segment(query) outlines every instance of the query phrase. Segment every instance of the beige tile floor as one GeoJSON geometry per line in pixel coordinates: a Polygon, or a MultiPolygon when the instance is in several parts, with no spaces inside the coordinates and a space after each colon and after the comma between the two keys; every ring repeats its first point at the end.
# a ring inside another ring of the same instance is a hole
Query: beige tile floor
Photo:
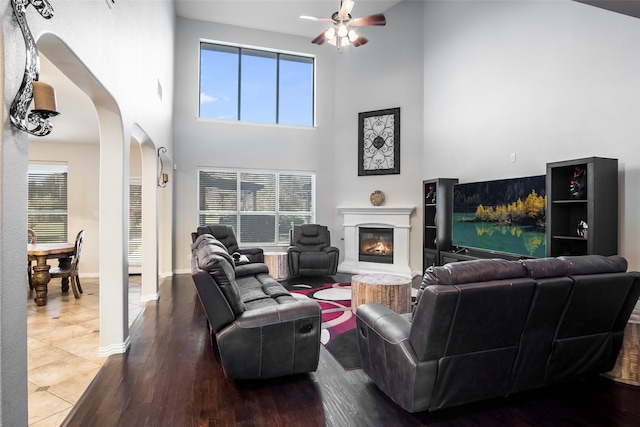
{"type": "MultiPolygon", "coordinates": [[[[61,293],[60,279],[53,279],[49,285],[47,306],[37,306],[28,290],[27,324],[28,364],[28,425],[37,427],[50,426],[59,427],[104,363],[107,358],[98,356],[99,342],[99,278],[81,278],[81,284],[84,292],[77,301],[71,292],[61,293]]],[[[130,325],[144,308],[140,303],[140,276],[130,276],[129,293],[129,323],[130,325]]]]}

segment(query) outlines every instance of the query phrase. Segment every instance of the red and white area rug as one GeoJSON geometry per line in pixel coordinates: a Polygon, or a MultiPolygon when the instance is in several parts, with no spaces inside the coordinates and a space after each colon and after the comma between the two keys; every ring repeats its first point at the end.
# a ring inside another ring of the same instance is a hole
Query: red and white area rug
{"type": "Polygon", "coordinates": [[[301,284],[293,285],[290,290],[297,298],[310,298],[316,300],[322,309],[321,342],[340,364],[345,369],[355,369],[360,368],[360,360],[357,345],[355,330],[355,316],[351,309],[351,283],[328,283],[314,289],[310,285],[301,284]]]}

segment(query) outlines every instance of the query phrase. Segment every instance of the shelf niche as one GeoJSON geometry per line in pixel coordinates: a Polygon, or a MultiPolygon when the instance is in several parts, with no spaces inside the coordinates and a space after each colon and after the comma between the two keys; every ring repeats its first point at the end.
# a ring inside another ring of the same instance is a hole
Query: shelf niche
{"type": "Polygon", "coordinates": [[[453,186],[458,182],[458,179],[446,178],[437,178],[423,181],[423,271],[432,266],[441,264],[441,253],[452,249],[453,186]]]}
{"type": "Polygon", "coordinates": [[[618,159],[591,157],[567,161],[548,163],[546,176],[547,198],[547,256],[600,254],[605,256],[618,254],[618,159]]]}

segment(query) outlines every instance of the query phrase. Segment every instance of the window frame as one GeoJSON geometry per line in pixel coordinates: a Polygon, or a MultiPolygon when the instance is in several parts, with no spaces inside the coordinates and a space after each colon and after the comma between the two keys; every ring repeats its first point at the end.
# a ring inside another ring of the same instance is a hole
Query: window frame
{"type": "Polygon", "coordinates": [[[142,214],[142,190],[143,192],[142,179],[139,177],[131,177],[129,185],[129,213],[128,236],[128,249],[127,249],[129,268],[134,267],[140,267],[142,264],[142,250],[143,245],[142,236],[142,223],[143,219],[142,214]],[[140,222],[139,226],[132,224],[134,209],[138,209],[140,213],[140,222]],[[132,246],[138,244],[139,244],[137,250],[132,251],[132,246]],[[139,234],[139,238],[133,238],[132,234],[139,234]]]}
{"type": "MultiPolygon", "coordinates": [[[[28,165],[28,187],[31,185],[32,174],[45,175],[52,174],[59,174],[64,175],[64,209],[60,211],[51,209],[48,210],[42,209],[37,210],[28,208],[28,222],[30,217],[37,215],[41,215],[45,216],[50,215],[61,216],[63,229],[63,235],[52,234],[49,230],[49,222],[39,222],[44,225],[39,227],[37,222],[32,224],[28,223],[28,227],[34,230],[37,236],[37,243],[67,243],[69,239],[69,168],[66,162],[45,161],[41,162],[31,161],[28,165]]],[[[30,199],[28,188],[28,205],[30,199]]]]}
{"type": "Polygon", "coordinates": [[[232,123],[253,124],[271,126],[286,126],[308,128],[316,128],[316,99],[317,95],[316,84],[317,73],[316,66],[316,55],[306,53],[266,48],[250,45],[233,43],[207,39],[200,39],[198,47],[198,70],[197,119],[208,121],[218,121],[228,123],[232,123]],[[235,119],[229,119],[205,117],[201,115],[202,104],[201,99],[202,93],[202,57],[203,45],[208,45],[219,46],[224,49],[238,49],[238,67],[237,110],[235,119]],[[275,91],[276,101],[275,110],[276,118],[274,122],[264,122],[246,121],[242,119],[242,104],[241,106],[242,92],[241,84],[242,76],[242,50],[259,52],[276,55],[276,72],[275,91]],[[280,73],[281,67],[280,65],[281,57],[286,57],[282,60],[293,57],[311,61],[312,70],[311,95],[311,125],[304,125],[285,123],[280,123],[280,73]]]}
{"type": "Polygon", "coordinates": [[[288,240],[280,241],[280,218],[284,216],[309,216],[309,223],[316,223],[316,172],[310,171],[268,170],[241,169],[233,168],[199,167],[197,171],[196,183],[197,201],[197,225],[206,225],[201,223],[201,216],[230,215],[236,216],[234,228],[238,245],[271,246],[288,246],[288,240]],[[236,210],[201,210],[201,172],[211,172],[232,173],[236,174],[236,210]],[[275,207],[274,211],[254,211],[242,209],[242,191],[241,186],[243,174],[273,174],[275,178],[274,189],[275,207]],[[280,178],[284,176],[295,175],[309,177],[311,181],[310,211],[280,211],[280,178]],[[242,218],[257,215],[274,215],[274,229],[273,240],[268,242],[255,242],[242,240],[242,218]]]}

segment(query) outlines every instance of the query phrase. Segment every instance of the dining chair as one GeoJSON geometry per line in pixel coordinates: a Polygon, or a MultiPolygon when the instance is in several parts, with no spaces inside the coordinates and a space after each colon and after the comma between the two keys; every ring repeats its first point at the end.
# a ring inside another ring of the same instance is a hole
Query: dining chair
{"type": "Polygon", "coordinates": [[[79,293],[83,293],[78,274],[78,267],[83,243],[83,239],[85,231],[81,230],[76,237],[75,246],[75,252],[68,268],[52,267],[49,270],[51,278],[69,278],[73,292],[76,299],[79,299],[79,293]]]}
{"type": "MultiPolygon", "coordinates": [[[[28,243],[32,244],[36,244],[37,240],[37,236],[36,232],[32,229],[28,227],[28,243]]],[[[33,290],[32,275],[32,262],[30,259],[28,262],[28,281],[30,290],[33,290]]]]}

